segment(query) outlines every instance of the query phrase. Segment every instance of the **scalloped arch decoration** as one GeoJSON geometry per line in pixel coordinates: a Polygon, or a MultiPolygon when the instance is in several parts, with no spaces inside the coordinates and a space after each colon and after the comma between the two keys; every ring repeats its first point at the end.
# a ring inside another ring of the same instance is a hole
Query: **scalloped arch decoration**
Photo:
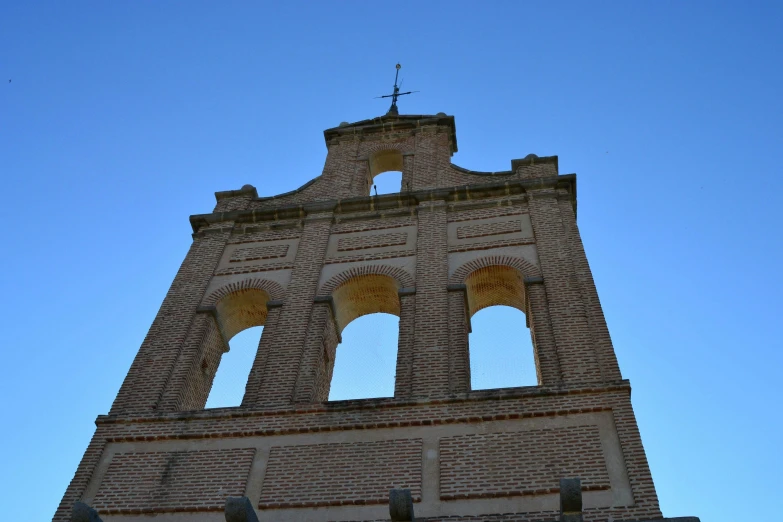
{"type": "Polygon", "coordinates": [[[374,264],[350,268],[332,277],[321,286],[318,293],[322,295],[325,294],[330,294],[341,285],[353,278],[366,275],[384,275],[389,276],[396,280],[399,288],[412,288],[415,284],[414,278],[404,269],[387,265],[379,264],[374,264]]]}
{"type": "Polygon", "coordinates": [[[283,286],[276,282],[261,278],[253,277],[233,282],[220,287],[214,291],[203,301],[203,305],[208,306],[213,306],[224,297],[238,291],[251,289],[260,290],[266,292],[271,300],[282,300],[285,294],[285,290],[283,286]]]}
{"type": "Polygon", "coordinates": [[[450,277],[449,284],[464,284],[468,276],[473,272],[479,269],[494,266],[506,266],[514,268],[518,270],[526,277],[540,277],[541,273],[538,267],[521,258],[507,255],[490,255],[469,261],[457,268],[450,277]]]}

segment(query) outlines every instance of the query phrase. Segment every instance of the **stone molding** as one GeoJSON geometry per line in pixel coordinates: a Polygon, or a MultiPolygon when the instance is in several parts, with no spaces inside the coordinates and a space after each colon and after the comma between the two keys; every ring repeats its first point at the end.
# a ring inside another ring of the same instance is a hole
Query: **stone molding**
{"type": "MultiPolygon", "coordinates": [[[[190,221],[194,234],[198,234],[203,227],[228,221],[240,223],[253,223],[288,219],[303,218],[312,214],[321,214],[332,212],[336,215],[370,211],[409,209],[413,212],[423,202],[442,201],[446,203],[521,194],[538,189],[564,189],[570,193],[572,205],[576,206],[576,174],[567,174],[530,180],[505,181],[498,183],[489,183],[439,189],[424,190],[393,194],[321,201],[266,209],[242,210],[218,213],[190,215],[190,221]]],[[[497,203],[489,200],[488,205],[492,206],[497,203]]]]}

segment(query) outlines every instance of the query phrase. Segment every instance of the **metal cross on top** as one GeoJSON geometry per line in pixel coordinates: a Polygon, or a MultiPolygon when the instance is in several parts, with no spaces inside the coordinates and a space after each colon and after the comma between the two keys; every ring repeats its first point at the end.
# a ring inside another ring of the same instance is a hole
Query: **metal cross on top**
{"type": "Polygon", "coordinates": [[[398,109],[396,103],[399,96],[415,93],[420,91],[399,92],[400,88],[397,83],[399,72],[401,68],[401,64],[397,63],[396,66],[396,73],[395,78],[394,89],[393,94],[385,95],[377,97],[375,98],[392,98],[392,103],[387,115],[398,115],[398,109]]]}

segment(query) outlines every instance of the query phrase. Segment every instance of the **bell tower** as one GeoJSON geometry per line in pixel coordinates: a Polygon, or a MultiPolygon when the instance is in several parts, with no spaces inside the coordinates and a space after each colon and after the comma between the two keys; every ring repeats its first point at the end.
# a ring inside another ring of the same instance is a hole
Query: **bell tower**
{"type": "Polygon", "coordinates": [[[630,400],[630,383],[622,377],[576,224],[576,174],[559,174],[557,157],[525,156],[503,172],[475,172],[450,162],[457,149],[455,117],[445,115],[399,115],[390,111],[387,115],[325,130],[327,153],[322,174],[293,192],[261,197],[252,185],[217,193],[214,211],[191,216],[192,244],[108,414],[97,417],[97,429],[53,520],[154,521],[345,521],[414,520],[423,521],[594,522],[663,520],[630,400]],[[332,372],[343,329],[356,318],[379,311],[400,317],[394,397],[343,401],[328,401],[332,372]],[[532,338],[538,385],[485,390],[471,390],[469,333],[473,313],[491,305],[509,305],[525,313],[517,334],[532,338]],[[230,339],[245,328],[265,325],[240,407],[204,409],[213,379],[230,339]],[[374,176],[389,170],[403,172],[399,193],[370,196],[374,176]]]}

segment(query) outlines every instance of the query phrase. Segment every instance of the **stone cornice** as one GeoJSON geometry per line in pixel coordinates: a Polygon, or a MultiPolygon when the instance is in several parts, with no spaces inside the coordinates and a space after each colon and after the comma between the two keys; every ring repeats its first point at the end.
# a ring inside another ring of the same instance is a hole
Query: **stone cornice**
{"type": "Polygon", "coordinates": [[[327,146],[332,139],[346,136],[361,137],[371,134],[409,130],[415,131],[428,126],[446,126],[449,131],[449,140],[452,154],[457,151],[456,129],[454,117],[441,113],[434,115],[387,115],[350,124],[345,124],[324,131],[324,136],[327,146]]]}
{"type": "MultiPolygon", "coordinates": [[[[532,386],[479,390],[475,390],[438,399],[414,399],[384,398],[358,399],[317,403],[305,403],[275,408],[263,408],[243,406],[173,412],[154,412],[99,415],[96,421],[97,425],[144,423],[153,423],[175,420],[190,421],[202,419],[224,419],[248,417],[290,416],[306,413],[324,413],[338,411],[350,411],[355,412],[374,411],[380,408],[399,408],[424,407],[477,402],[487,402],[575,395],[585,395],[618,392],[631,396],[631,385],[627,379],[614,382],[604,383],[545,386],[532,386]]],[[[528,414],[520,414],[521,417],[545,416],[543,412],[532,412],[528,414]]],[[[577,407],[568,413],[583,413],[584,407],[577,407]]],[[[552,414],[563,414],[563,410],[553,410],[552,414]]],[[[600,405],[601,410],[609,408],[600,405]]]]}
{"type": "Polygon", "coordinates": [[[479,176],[507,176],[514,175],[519,167],[529,166],[539,164],[553,164],[556,172],[558,169],[558,155],[540,157],[530,153],[529,155],[521,159],[511,159],[511,170],[507,171],[488,172],[482,171],[475,171],[461,167],[452,163],[451,166],[454,170],[467,174],[479,176]]]}
{"type": "Polygon", "coordinates": [[[216,200],[219,201],[223,199],[244,196],[248,196],[254,199],[258,199],[258,195],[257,190],[254,186],[250,185],[244,185],[241,189],[237,190],[221,191],[215,193],[216,200]]]}
{"type": "Polygon", "coordinates": [[[190,222],[194,233],[198,233],[202,227],[228,221],[239,223],[254,223],[303,218],[310,214],[317,213],[332,212],[336,215],[357,212],[378,211],[413,208],[426,201],[458,202],[523,194],[531,190],[546,188],[567,190],[576,213],[576,174],[566,174],[529,180],[516,180],[437,189],[415,191],[384,195],[322,201],[264,209],[240,210],[220,213],[200,214],[190,216],[190,222]]]}

